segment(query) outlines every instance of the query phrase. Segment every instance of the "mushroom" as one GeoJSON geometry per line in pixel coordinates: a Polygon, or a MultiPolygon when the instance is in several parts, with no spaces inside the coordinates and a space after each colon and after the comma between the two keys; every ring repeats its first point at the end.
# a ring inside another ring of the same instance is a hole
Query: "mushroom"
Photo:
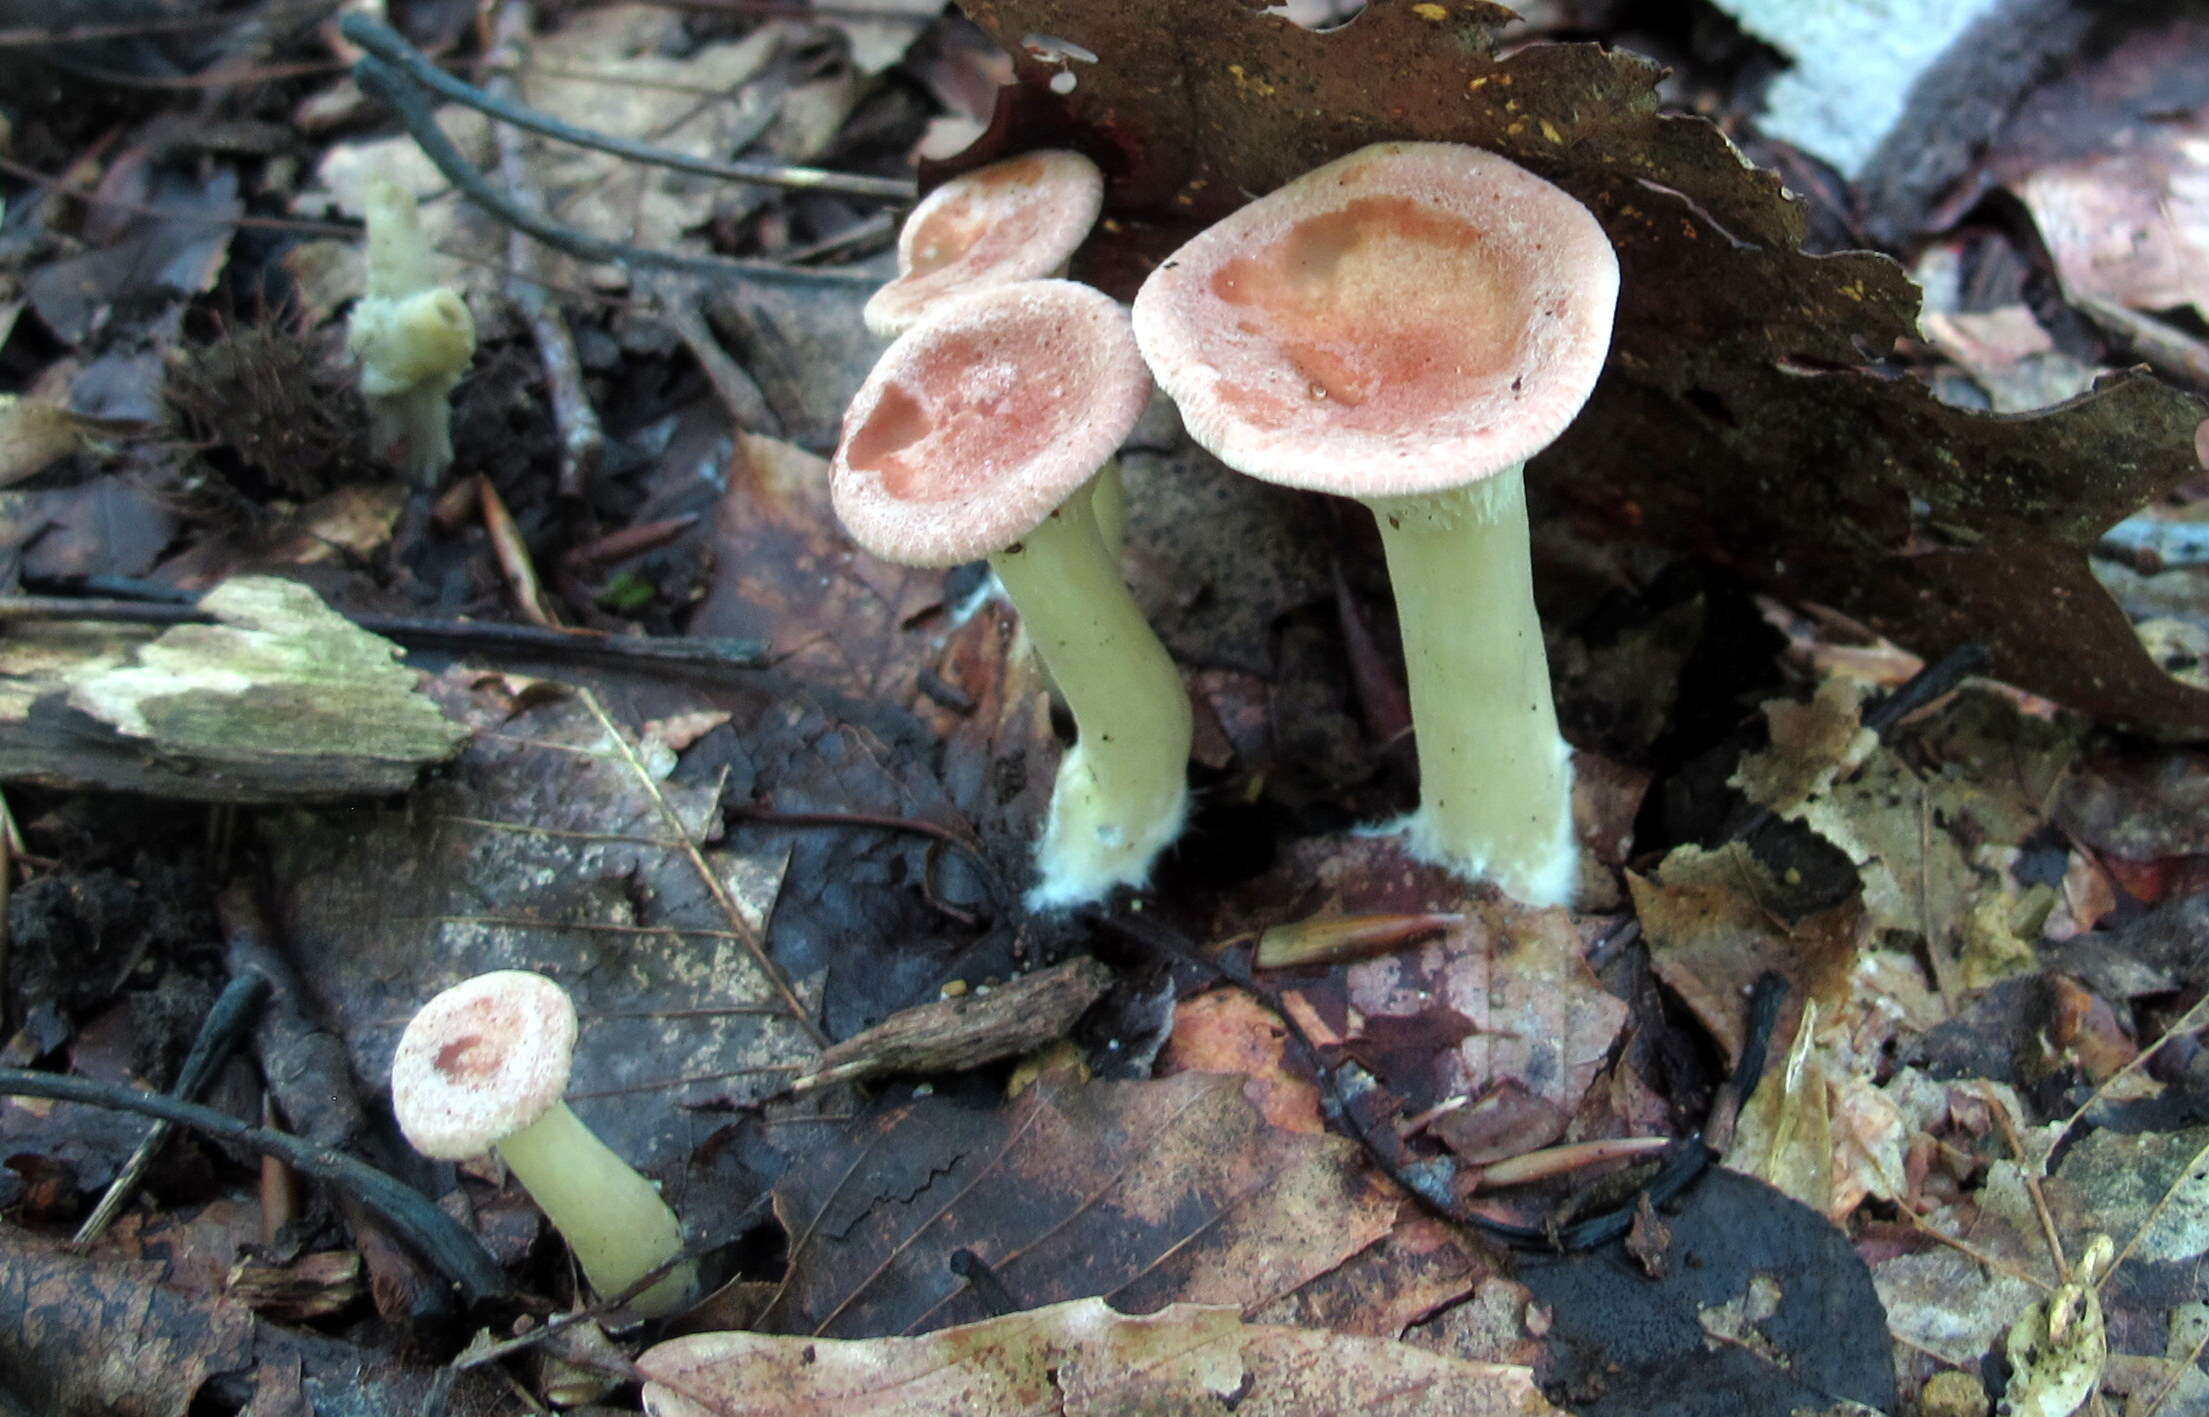
{"type": "Polygon", "coordinates": [[[1102,209],[1103,181],[1097,166],[1078,153],[1060,150],[1039,150],[987,165],[942,183],[915,207],[899,233],[897,277],[876,291],[862,311],[869,331],[890,339],[910,329],[937,303],[982,289],[1063,274],[1073,253],[1090,232],[1102,209]]]}
{"type": "Polygon", "coordinates": [[[1566,903],[1579,874],[1570,803],[1570,750],[1558,733],[1531,581],[1522,466],[1566,427],[1590,394],[1605,361],[1618,285],[1618,264],[1601,226],[1573,197],[1496,154],[1448,143],[1380,143],[1322,166],[1242,208],[1186,243],[1150,276],[1134,300],[1134,330],[1156,379],[1179,406],[1191,436],[1232,468],[1269,482],[1360,499],[1377,515],[1398,607],[1421,771],[1421,806],[1402,824],[1414,853],[1536,905],[1566,903]]]}
{"type": "MultiPolygon", "coordinates": [[[[1088,236],[1102,209],[1103,179],[1097,166],[1073,151],[1045,149],[995,162],[944,182],[917,205],[902,227],[898,244],[898,276],[873,294],[862,313],[870,332],[886,339],[902,334],[941,301],[988,288],[1038,278],[1064,276],[1073,253],[1088,236]]],[[[1116,464],[1097,479],[1091,494],[1107,546],[1116,553],[1124,541],[1125,494],[1116,464]]]]}
{"type": "Polygon", "coordinates": [[[831,469],[831,502],[860,546],[895,564],[936,568],[988,556],[1076,720],[1079,739],[1060,765],[1029,906],[1038,910],[1070,907],[1144,880],[1155,856],[1178,835],[1184,816],[1193,713],[1177,669],[1139,610],[1099,533],[1088,488],[1146,406],[1152,386],[1122,308],[1097,290],[1060,279],[987,289],[946,304],[893,343],[854,398],[831,469]]]}
{"type": "MultiPolygon", "coordinates": [[[[473,977],[435,996],[415,1015],[402,1035],[393,1061],[391,1086],[397,1120],[410,1143],[425,1156],[452,1161],[476,1157],[494,1149],[564,1237],[593,1288],[603,1295],[619,1294],[682,1252],[681,1223],[652,1184],[601,1142],[562,1101],[578,1031],[577,1014],[567,994],[552,980],[526,971],[497,971],[473,977]]],[[[648,1317],[668,1313],[688,1299],[696,1283],[695,1266],[685,1262],[628,1301],[631,1308],[648,1317]]]]}
{"type": "Polygon", "coordinates": [[[360,386],[369,408],[371,446],[418,483],[434,483],[452,462],[449,396],[474,356],[476,337],[471,314],[459,294],[433,280],[431,248],[420,230],[417,205],[411,193],[388,179],[376,178],[366,189],[367,284],[348,322],[348,348],[360,365],[360,386]]]}

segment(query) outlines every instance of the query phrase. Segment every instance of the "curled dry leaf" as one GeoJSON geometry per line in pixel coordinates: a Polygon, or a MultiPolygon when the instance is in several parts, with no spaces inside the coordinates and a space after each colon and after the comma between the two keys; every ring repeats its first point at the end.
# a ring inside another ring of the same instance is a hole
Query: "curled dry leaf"
{"type": "Polygon", "coordinates": [[[1101,1299],[1090,1297],[912,1338],[829,1340],[744,1333],[700,1333],[662,1343],[640,1356],[646,1411],[654,1417],[932,1417],[948,1412],[1034,1412],[1096,1417],[1122,1413],[1233,1411],[1240,1417],[1315,1417],[1353,1411],[1397,1417],[1534,1417],[1559,1411],[1539,1396],[1527,1367],[1451,1359],[1402,1342],[1269,1325],[1245,1325],[1237,1308],[1178,1304],[1139,1318],[1116,1313],[1101,1299]]]}
{"type": "Polygon", "coordinates": [[[1492,44],[1511,12],[1490,3],[1374,4],[1341,29],[1316,34],[1232,0],[967,0],[966,11],[1012,52],[1027,89],[958,166],[974,166],[1005,151],[1008,136],[1090,147],[1115,178],[1107,199],[1115,219],[1079,271],[1124,296],[1156,260],[1198,226],[1322,163],[1380,139],[1466,142],[1501,153],[1572,192],[1596,213],[1620,253],[1622,292],[1611,363],[1585,413],[1533,473],[1606,530],[1708,555],[1776,592],[1833,606],[1929,657],[1971,640],[1989,645],[1999,676],[2077,709],[2114,719],[2195,729],[2209,723],[2209,692],[2180,685],[2156,666],[2088,567],[2085,553],[2105,528],[2199,472],[2192,441],[2209,404],[2131,375],[2050,411],[1991,417],[1945,406],[1924,386],[1880,366],[1898,341],[1915,338],[1919,293],[1894,261],[1868,252],[1813,257],[1801,249],[1806,213],[1772,173],[1749,167],[1711,123],[1658,111],[1655,62],[1592,44],[1532,44],[1497,59],[1492,44]],[[1041,34],[1097,55],[1063,98],[1047,92],[1054,69],[1020,48],[1041,34]]]}

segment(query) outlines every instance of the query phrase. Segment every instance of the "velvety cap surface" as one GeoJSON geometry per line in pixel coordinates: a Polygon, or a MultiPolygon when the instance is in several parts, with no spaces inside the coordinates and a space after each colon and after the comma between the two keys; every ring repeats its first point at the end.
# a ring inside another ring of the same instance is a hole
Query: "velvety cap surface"
{"type": "Polygon", "coordinates": [[[1149,277],[1133,304],[1135,332],[1155,377],[1180,408],[1190,435],[1232,467],[1270,482],[1351,496],[1411,495],[1461,486],[1522,462],[1554,440],[1586,402],[1605,361],[1618,289],[1617,260],[1600,225],[1577,199],[1503,158],[1471,146],[1386,142],[1340,158],[1245,206],[1188,242],[1149,277]]]}
{"type": "Polygon", "coordinates": [[[566,993],[549,978],[523,971],[497,971],[472,978],[437,995],[415,1015],[401,1037],[391,1070],[395,1114],[409,1142],[425,1156],[455,1160],[481,1155],[502,1138],[528,1125],[559,1101],[567,1083],[578,1028],[576,1011],[566,993]]]}
{"type": "Polygon", "coordinates": [[[1037,526],[1104,464],[1140,417],[1153,388],[1123,309],[1103,293],[1071,281],[1029,281],[960,297],[937,310],[890,346],[851,403],[831,468],[831,497],[838,514],[859,544],[883,559],[914,566],[950,566],[1001,550],[1037,526]]]}
{"type": "Polygon", "coordinates": [[[997,162],[945,182],[916,207],[901,230],[898,246],[899,275],[872,296],[862,313],[870,331],[885,337],[901,334],[932,306],[951,296],[996,285],[1051,276],[1058,272],[1091,230],[1102,208],[1103,176],[1090,160],[1070,151],[1042,150],[997,162]]]}

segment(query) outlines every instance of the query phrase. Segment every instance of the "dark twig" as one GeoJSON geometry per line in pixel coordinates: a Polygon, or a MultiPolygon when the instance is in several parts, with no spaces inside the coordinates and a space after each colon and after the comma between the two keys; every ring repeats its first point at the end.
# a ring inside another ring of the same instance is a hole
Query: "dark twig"
{"type": "MultiPolygon", "coordinates": [[[[843,812],[790,812],[753,804],[734,804],[725,809],[729,816],[762,824],[801,827],[853,827],[919,834],[962,851],[975,864],[994,902],[998,894],[995,870],[979,843],[955,829],[923,819],[884,814],[843,812]]],[[[972,917],[935,898],[931,880],[922,882],[930,904],[952,918],[970,927],[977,923],[972,917]]],[[[928,874],[933,875],[932,854],[928,874]]]]}
{"type": "Polygon", "coordinates": [[[357,62],[353,76],[363,92],[390,105],[426,157],[452,185],[502,223],[584,261],[614,263],[639,268],[672,270],[725,282],[751,280],[843,285],[863,283],[865,278],[841,272],[780,266],[773,263],[660,251],[603,239],[520,206],[492,187],[441,131],[418,91],[397,71],[371,55],[357,62]]]}
{"type": "Polygon", "coordinates": [[[450,1279],[470,1306],[500,1298],[511,1292],[508,1280],[476,1238],[424,1196],[394,1178],[346,1154],[313,1145],[292,1135],[244,1123],[215,1109],[116,1084],[23,1069],[0,1069],[0,1095],[30,1096],[139,1113],[190,1128],[220,1140],[282,1159],[294,1168],[347,1193],[385,1222],[419,1257],[450,1279]]]}
{"type": "MultiPolygon", "coordinates": [[[[561,498],[582,499],[604,456],[602,424],[585,388],[580,355],[562,312],[543,287],[542,250],[517,231],[509,236],[508,259],[512,273],[504,292],[530,329],[546,375],[547,389],[562,450],[558,486],[561,498]]],[[[525,205],[542,205],[521,136],[512,126],[498,125],[495,132],[500,177],[514,198],[525,205]]],[[[497,12],[494,63],[518,68],[535,13],[527,0],[510,0],[497,12]]],[[[519,91],[507,72],[491,78],[486,91],[501,102],[513,102],[519,91]]]]}
{"type": "MultiPolygon", "coordinates": [[[[168,1095],[186,1101],[195,1101],[210,1082],[218,1066],[229,1057],[255,1015],[271,983],[257,971],[235,974],[203,1020],[168,1095]]],[[[75,1235],[72,1242],[85,1245],[102,1233],[122,1206],[133,1196],[159,1149],[173,1131],[173,1122],[155,1121],[75,1235]]]]}
{"type": "MultiPolygon", "coordinates": [[[[494,622],[478,622],[360,613],[346,617],[364,630],[387,637],[411,649],[504,653],[564,660],[598,661],[627,666],[712,670],[755,669],[766,663],[765,645],[755,640],[647,637],[494,622]]],[[[21,596],[0,598],[0,625],[36,621],[101,621],[162,626],[215,623],[217,618],[187,603],[21,596]]]]}
{"type": "Polygon", "coordinates": [[[765,162],[718,162],[578,127],[492,95],[441,70],[387,26],[355,11],[341,20],[340,34],[366,51],[402,81],[521,128],[560,141],[655,166],[720,179],[812,191],[827,191],[894,202],[912,202],[917,195],[913,184],[907,180],[838,173],[820,169],[765,162]]]}
{"type": "MultiPolygon", "coordinates": [[[[1454,1194],[1455,1160],[1442,1155],[1415,1161],[1397,1138],[1380,1135],[1358,1103],[1380,1085],[1357,1064],[1329,1065],[1292,1012],[1281,1007],[1273,992],[1228,958],[1209,958],[1185,946],[1169,929],[1150,917],[1120,916],[1101,919],[1100,925],[1148,950],[1240,988],[1265,1005],[1280,1022],[1293,1050],[1321,1083],[1323,1115],[1360,1145],[1377,1167],[1441,1217],[1520,1248],[1574,1251],[1594,1248],[1628,1233],[1643,1197],[1653,1206],[1671,1202],[1703,1173],[1716,1155],[1699,1131],[1668,1148],[1654,1176],[1628,1202],[1561,1227],[1535,1227],[1506,1222],[1465,1209],[1454,1194]]],[[[1784,977],[1769,971],[1755,984],[1741,1059],[1712,1110],[1730,1117],[1761,1079],[1767,1045],[1787,990],[1784,977]]]]}

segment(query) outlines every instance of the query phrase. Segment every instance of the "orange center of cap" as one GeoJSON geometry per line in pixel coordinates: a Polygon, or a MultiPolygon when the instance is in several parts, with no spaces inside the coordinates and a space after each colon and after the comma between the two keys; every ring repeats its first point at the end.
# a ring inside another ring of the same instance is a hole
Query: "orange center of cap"
{"type": "Polygon", "coordinates": [[[909,238],[910,276],[926,276],[974,257],[971,264],[979,268],[998,265],[1039,236],[1044,215],[1039,203],[1021,200],[1021,189],[1034,187],[1044,176],[1046,161],[1033,155],[994,164],[962,179],[970,186],[964,197],[926,212],[909,238]]]}
{"type": "Polygon", "coordinates": [[[843,459],[851,470],[876,478],[889,496],[901,501],[926,503],[950,501],[974,493],[1034,457],[1083,413],[1083,401],[1069,395],[1061,360],[1038,366],[1020,355],[1039,353],[1014,340],[962,333],[942,335],[897,381],[887,384],[862,424],[847,432],[843,459]]]}
{"type": "MultiPolygon", "coordinates": [[[[1237,335],[1270,347],[1297,377],[1261,383],[1223,379],[1216,392],[1242,418],[1258,426],[1290,426],[1319,411],[1334,425],[1385,434],[1496,396],[1503,373],[1520,365],[1529,333],[1515,297],[1533,275],[1479,226],[1405,197],[1358,197],[1337,210],[1302,219],[1254,254],[1226,261],[1210,278],[1210,294],[1234,310],[1237,335]]],[[[1533,318],[1555,319],[1546,309],[1533,318]]]]}

